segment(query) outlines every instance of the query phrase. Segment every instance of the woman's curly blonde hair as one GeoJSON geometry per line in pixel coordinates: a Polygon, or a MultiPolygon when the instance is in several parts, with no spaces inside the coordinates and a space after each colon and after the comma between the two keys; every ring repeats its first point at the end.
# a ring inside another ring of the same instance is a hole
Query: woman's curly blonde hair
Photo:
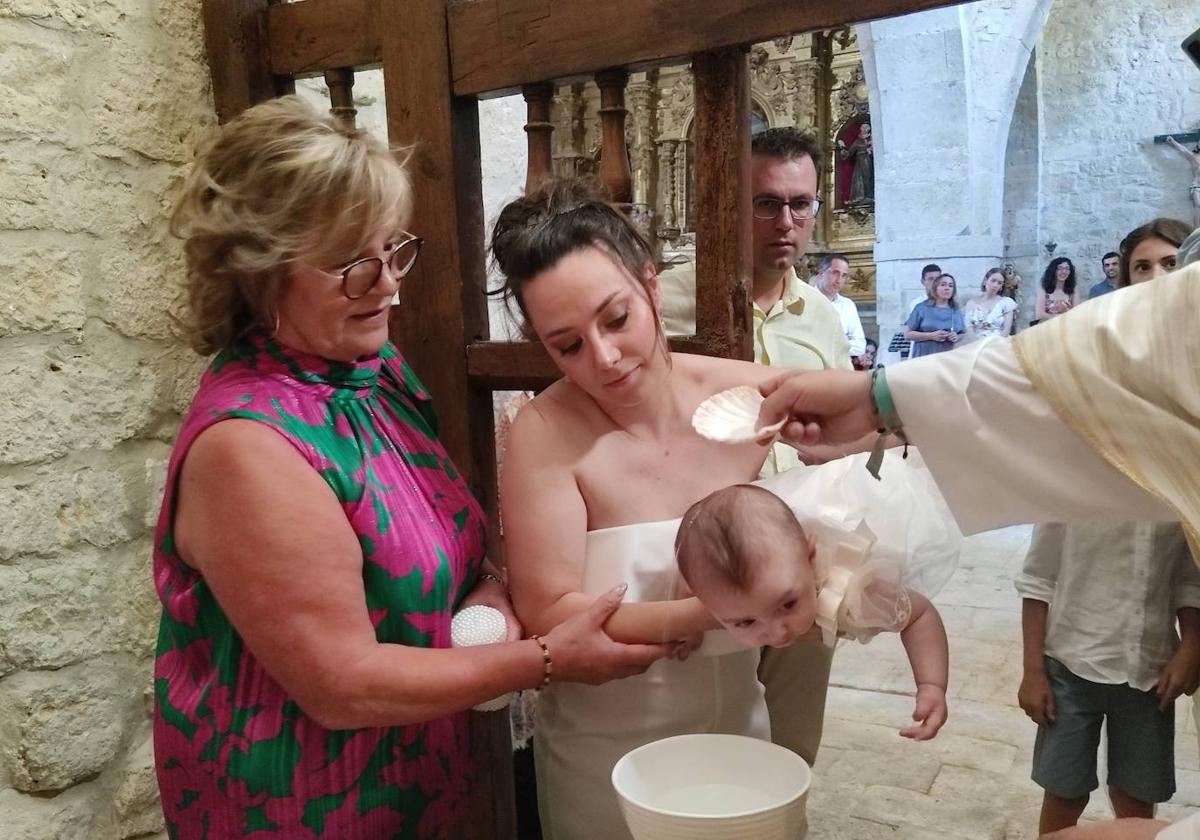
{"type": "Polygon", "coordinates": [[[184,241],[186,265],[186,303],[179,320],[188,343],[201,355],[210,355],[257,326],[272,331],[278,324],[278,301],[299,254],[316,266],[334,266],[353,260],[385,226],[404,227],[411,209],[411,188],[404,165],[385,144],[365,132],[348,127],[293,95],[258,104],[227,123],[200,152],[171,217],[171,232],[184,241]]]}

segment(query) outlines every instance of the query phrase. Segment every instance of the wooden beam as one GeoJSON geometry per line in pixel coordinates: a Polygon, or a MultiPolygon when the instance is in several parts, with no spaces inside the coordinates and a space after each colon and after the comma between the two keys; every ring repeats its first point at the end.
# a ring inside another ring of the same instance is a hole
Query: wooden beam
{"type": "Polygon", "coordinates": [[[288,90],[290,86],[288,79],[274,79],[267,59],[268,39],[266,24],[268,0],[203,0],[202,9],[206,50],[212,78],[215,109],[220,122],[225,123],[251,106],[288,90]]]}
{"type": "MultiPolygon", "coordinates": [[[[956,4],[962,0],[780,0],[624,0],[607,3],[576,0],[449,0],[450,39],[455,94],[462,95],[498,95],[516,92],[525,84],[590,75],[596,68],[622,66],[640,69],[685,58],[696,52],[736,44],[755,43],[783,35],[818,30],[956,4]]],[[[306,0],[271,6],[267,13],[271,46],[270,71],[281,76],[313,75],[335,67],[373,68],[382,62],[382,42],[375,21],[380,0],[306,0]]]]}
{"type": "MultiPolygon", "coordinates": [[[[300,76],[320,74],[326,70],[343,67],[362,69],[379,66],[383,59],[381,32],[377,23],[380,19],[380,0],[301,0],[301,2],[272,5],[267,11],[267,29],[270,40],[270,64],[272,72],[279,75],[300,76]]],[[[408,43],[408,36],[401,34],[402,43],[408,43]]]]}
{"type": "Polygon", "coordinates": [[[735,46],[697,54],[693,60],[695,114],[696,240],[704,246],[697,249],[696,266],[697,334],[712,355],[753,360],[752,314],[750,305],[751,249],[749,86],[746,49],[735,46]]]}
{"type": "Polygon", "coordinates": [[[725,46],[750,44],[785,35],[830,28],[955,4],[961,0],[696,0],[622,0],[613,3],[590,0],[449,0],[450,40],[454,91],[459,95],[510,93],[528,83],[581,76],[603,67],[640,67],[684,59],[692,54],[725,46]]]}
{"type": "Polygon", "coordinates": [[[485,341],[472,343],[467,349],[467,367],[469,375],[480,384],[494,390],[539,390],[562,376],[542,345],[537,342],[519,342],[485,341]]]}

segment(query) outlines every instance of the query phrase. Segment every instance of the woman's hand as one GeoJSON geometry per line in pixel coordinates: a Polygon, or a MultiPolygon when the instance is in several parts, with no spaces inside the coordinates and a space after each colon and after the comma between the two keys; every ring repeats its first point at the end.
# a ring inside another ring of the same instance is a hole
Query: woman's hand
{"type": "Polygon", "coordinates": [[[475,586],[462,601],[458,608],[460,610],[470,606],[481,605],[491,607],[501,612],[506,622],[506,635],[504,641],[508,642],[519,641],[523,636],[523,629],[513,610],[507,587],[497,581],[487,578],[480,577],[475,586]]]}
{"type": "Polygon", "coordinates": [[[870,398],[871,374],[867,372],[828,370],[824,371],[791,371],[761,384],[760,391],[765,398],[759,414],[758,424],[760,428],[788,419],[780,433],[783,440],[796,447],[809,447],[820,444],[835,444],[855,441],[875,430],[876,424],[870,398]]]}
{"type": "Polygon", "coordinates": [[[613,680],[642,673],[657,660],[675,653],[675,643],[659,644],[624,644],[613,641],[603,627],[623,600],[628,585],[622,584],[599,597],[583,612],[561,623],[543,637],[553,661],[553,679],[557,681],[583,683],[597,685],[613,680]]]}

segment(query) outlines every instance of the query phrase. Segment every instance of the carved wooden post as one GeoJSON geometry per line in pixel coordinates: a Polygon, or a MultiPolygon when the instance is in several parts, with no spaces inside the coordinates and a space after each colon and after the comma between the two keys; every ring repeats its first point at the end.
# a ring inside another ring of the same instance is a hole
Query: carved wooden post
{"type": "Polygon", "coordinates": [[[527,122],[524,128],[527,134],[528,158],[526,183],[525,188],[527,194],[537,190],[548,178],[553,176],[552,143],[554,126],[550,118],[550,106],[554,91],[553,86],[547,82],[522,86],[522,92],[527,105],[527,122]]]}
{"type": "Polygon", "coordinates": [[[697,334],[711,354],[753,360],[752,314],[749,299],[751,260],[749,82],[745,48],[728,47],[694,55],[695,101],[696,240],[697,334]]]}
{"type": "Polygon", "coordinates": [[[617,68],[597,72],[595,77],[601,96],[600,114],[602,126],[602,137],[600,171],[600,180],[608,190],[611,201],[620,204],[628,204],[632,197],[632,180],[625,137],[625,119],[627,111],[624,105],[624,94],[629,75],[624,69],[617,68]]]}
{"type": "Polygon", "coordinates": [[[324,79],[328,88],[332,114],[348,127],[354,128],[356,119],[356,109],[353,103],[354,68],[338,68],[324,71],[324,79]]]}
{"type": "Polygon", "coordinates": [[[277,95],[294,92],[294,84],[291,78],[272,76],[269,58],[266,11],[270,0],[203,0],[201,10],[204,27],[206,49],[212,76],[214,105],[220,122],[225,123],[253,105],[277,95]]]}

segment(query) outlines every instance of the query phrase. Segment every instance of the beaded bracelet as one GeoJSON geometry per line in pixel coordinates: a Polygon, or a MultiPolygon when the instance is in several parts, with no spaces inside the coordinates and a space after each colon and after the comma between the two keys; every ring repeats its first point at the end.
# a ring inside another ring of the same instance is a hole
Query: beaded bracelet
{"type": "Polygon", "coordinates": [[[544,688],[550,683],[553,670],[553,663],[550,651],[544,639],[539,634],[533,634],[530,638],[538,644],[542,652],[544,670],[543,679],[539,688],[544,688]]]}

